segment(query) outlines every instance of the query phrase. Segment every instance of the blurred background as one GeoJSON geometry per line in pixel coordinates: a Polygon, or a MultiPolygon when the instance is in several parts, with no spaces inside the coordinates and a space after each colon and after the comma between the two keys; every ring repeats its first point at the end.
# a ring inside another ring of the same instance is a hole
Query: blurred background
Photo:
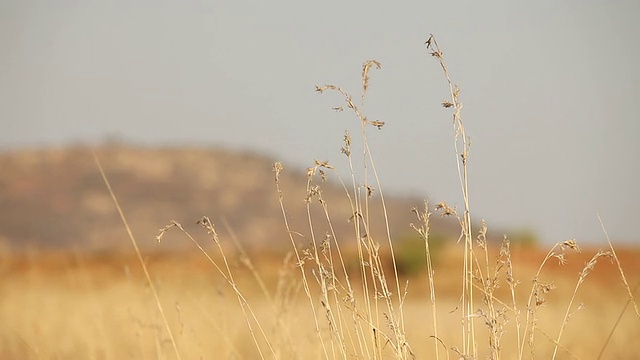
{"type": "Polygon", "coordinates": [[[0,0],[0,359],[329,359],[324,340],[335,358],[397,358],[391,339],[410,346],[417,359],[433,358],[438,349],[465,349],[463,322],[475,321],[477,358],[495,358],[498,348],[506,359],[551,358],[583,358],[639,359],[638,303],[629,301],[640,283],[640,238],[637,233],[640,160],[640,66],[638,1],[409,1],[405,2],[299,1],[90,1],[0,0]],[[471,272],[456,218],[431,215],[428,242],[433,271],[426,269],[425,242],[410,225],[423,226],[412,211],[443,202],[463,213],[451,110],[441,106],[451,96],[443,71],[424,44],[432,33],[437,37],[452,79],[461,88],[462,117],[472,144],[468,162],[474,239],[486,219],[489,252],[476,245],[471,272]],[[354,234],[353,193],[366,193],[359,121],[351,111],[335,112],[345,101],[336,92],[317,93],[314,89],[329,83],[348,91],[368,119],[386,122],[382,129],[367,128],[367,138],[382,189],[374,182],[366,233],[354,234]],[[100,161],[141,251],[136,254],[93,156],[100,161]],[[307,171],[319,159],[336,167],[313,177],[309,218],[307,214],[307,171]],[[378,60],[383,68],[371,70],[366,102],[361,101],[363,61],[378,60]],[[344,131],[351,133],[356,182],[353,188],[348,160],[342,152],[344,131]],[[615,262],[597,249],[608,248],[597,215],[601,217],[616,248],[615,262]],[[278,160],[285,167],[280,176],[286,229],[272,170],[278,160]],[[155,236],[175,219],[202,248],[174,226],[158,244],[155,236]],[[474,303],[460,292],[471,275],[478,290],[474,303]],[[208,215],[220,238],[215,238],[195,222],[208,215]],[[384,194],[394,252],[390,251],[380,193],[384,194]],[[576,238],[583,252],[573,246],[553,247],[554,243],[576,238]],[[502,336],[500,343],[489,337],[486,324],[502,336]],[[510,249],[498,246],[506,233],[511,241],[510,249]],[[319,196],[329,209],[326,217],[319,196]]]}
{"type": "MultiPolygon", "coordinates": [[[[166,150],[211,149],[220,157],[257,156],[264,175],[251,174],[238,178],[252,183],[254,176],[263,176],[274,200],[270,163],[281,160],[289,171],[302,174],[316,159],[328,160],[348,177],[345,159],[340,152],[344,130],[359,135],[359,123],[351,112],[334,113],[330,108],[344,104],[338,94],[316,94],[315,85],[336,84],[360,99],[362,62],[374,58],[382,63],[382,70],[372,72],[369,92],[363,111],[371,119],[387,122],[382,130],[369,129],[369,142],[385,194],[419,203],[425,199],[462,206],[454,154],[451,113],[439,104],[450,96],[442,71],[423,44],[432,32],[441,45],[453,82],[461,88],[462,116],[473,143],[469,163],[472,214],[475,220],[485,219],[498,238],[507,230],[524,234],[547,244],[571,238],[598,244],[605,240],[596,214],[600,214],[613,240],[637,244],[635,204],[640,197],[636,181],[640,167],[639,122],[640,50],[633,45],[640,28],[636,20],[640,5],[634,1],[531,2],[490,1],[378,3],[326,1],[310,4],[293,1],[261,2],[171,1],[3,1],[0,5],[0,84],[1,216],[0,234],[5,242],[38,241],[75,243],[92,232],[67,232],[79,203],[98,209],[105,194],[89,150],[101,146],[108,154],[106,172],[127,179],[115,190],[133,205],[135,199],[167,204],[168,212],[134,210],[161,223],[169,216],[184,220],[201,213],[225,212],[218,190],[206,194],[209,202],[189,209],[184,200],[211,187],[234,189],[235,182],[194,180],[197,171],[241,173],[246,167],[220,168],[202,161],[178,175],[176,154],[166,150]],[[104,149],[117,145],[130,153],[117,155],[104,149]],[[58,224],[56,235],[42,221],[58,224]],[[158,188],[148,187],[147,181],[161,182],[158,188]],[[137,180],[146,193],[133,190],[137,180]],[[171,195],[160,187],[183,191],[171,195]]],[[[104,209],[85,220],[95,237],[97,225],[112,213],[104,209]]],[[[237,227],[242,221],[230,214],[237,227]]]]}

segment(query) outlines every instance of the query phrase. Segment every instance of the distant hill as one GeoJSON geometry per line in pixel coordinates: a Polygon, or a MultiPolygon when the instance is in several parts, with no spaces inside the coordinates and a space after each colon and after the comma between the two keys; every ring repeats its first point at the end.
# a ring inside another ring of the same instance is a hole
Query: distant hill
{"type": "MultiPolygon", "coordinates": [[[[273,160],[256,154],[216,149],[188,148],[144,148],[112,144],[98,147],[96,151],[136,238],[141,246],[149,249],[158,248],[155,239],[159,229],[172,220],[180,221],[198,240],[207,241],[206,232],[194,223],[204,215],[209,216],[222,238],[229,237],[225,221],[245,245],[280,248],[289,246],[274,180],[273,160]]],[[[43,248],[93,250],[130,247],[130,242],[88,147],[77,146],[68,148],[25,150],[0,153],[0,242],[13,249],[43,248]]],[[[306,237],[295,236],[298,241],[309,241],[309,231],[305,203],[307,177],[305,169],[288,167],[285,162],[281,182],[288,219],[292,230],[306,237]]],[[[339,240],[353,242],[353,224],[348,221],[353,213],[344,189],[329,177],[327,182],[316,181],[329,208],[331,219],[339,240]]],[[[412,208],[422,206],[423,199],[397,198],[386,196],[386,201],[393,238],[413,235],[409,224],[416,221],[412,208]]],[[[383,240],[384,224],[378,195],[374,192],[370,234],[383,240]]],[[[454,223],[433,215],[432,231],[457,237],[460,228],[454,223]]],[[[329,229],[317,201],[313,199],[315,234],[322,238],[329,229]]],[[[192,246],[186,238],[176,233],[167,237],[160,246],[164,248],[192,246]]]]}

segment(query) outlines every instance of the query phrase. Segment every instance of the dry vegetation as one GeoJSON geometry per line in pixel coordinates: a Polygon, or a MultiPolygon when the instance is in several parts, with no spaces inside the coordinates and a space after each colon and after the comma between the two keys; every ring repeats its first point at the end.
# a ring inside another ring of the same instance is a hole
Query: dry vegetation
{"type": "Polygon", "coordinates": [[[459,90],[452,82],[441,51],[433,36],[425,44],[442,69],[452,92],[442,105],[452,111],[453,139],[464,203],[455,208],[443,202],[414,209],[413,230],[420,239],[419,272],[405,272],[406,253],[394,242],[388,219],[389,213],[367,138],[368,128],[382,128],[385,122],[369,119],[363,111],[371,70],[382,66],[375,60],[362,64],[362,94],[358,101],[337,85],[318,86],[318,92],[337,92],[345,102],[335,109],[352,111],[362,127],[357,139],[345,132],[342,150],[347,159],[349,179],[340,178],[332,164],[316,161],[308,170],[304,203],[305,227],[291,225],[287,189],[282,180],[283,168],[280,163],[273,164],[274,187],[290,247],[289,254],[245,251],[228,223],[215,224],[206,216],[197,221],[203,232],[194,233],[173,220],[156,237],[160,243],[180,241],[191,244],[192,252],[151,255],[140,249],[106,175],[97,163],[130,237],[135,254],[51,254],[8,256],[2,259],[0,358],[77,358],[100,359],[145,358],[304,359],[308,358],[407,359],[455,359],[606,358],[629,359],[640,358],[640,314],[633,296],[640,281],[639,250],[615,249],[609,242],[604,251],[581,249],[574,240],[561,241],[547,251],[513,246],[506,237],[502,242],[487,241],[487,225],[472,225],[469,203],[467,168],[470,143],[462,122],[459,90]],[[340,183],[350,208],[351,237],[345,238],[333,228],[338,219],[323,191],[328,176],[340,183]],[[432,217],[452,217],[460,226],[460,238],[443,246],[430,237],[432,217]],[[383,231],[374,233],[369,230],[382,225],[383,231]]]}
{"type": "MultiPolygon", "coordinates": [[[[173,349],[137,259],[131,254],[50,254],[31,256],[14,256],[2,259],[0,291],[0,359],[109,359],[176,358],[173,349]]],[[[144,256],[182,359],[210,359],[259,358],[237,299],[232,289],[201,254],[190,253],[144,256]]],[[[240,254],[232,250],[228,255],[236,281],[266,332],[278,359],[324,358],[306,296],[292,258],[287,263],[281,254],[248,253],[269,294],[262,292],[254,275],[240,260],[240,254]]],[[[604,347],[610,332],[614,331],[602,359],[637,359],[640,355],[638,319],[630,306],[624,309],[628,298],[615,264],[600,262],[579,291],[576,302],[587,306],[571,317],[561,343],[574,356],[561,352],[559,359],[595,359],[604,347]]],[[[546,303],[537,312],[536,359],[550,358],[553,348],[553,339],[557,334],[580,271],[594,252],[583,249],[582,253],[568,254],[566,266],[551,261],[540,277],[543,281],[555,283],[556,289],[546,295],[546,303]]],[[[442,252],[435,268],[435,280],[439,337],[451,347],[460,342],[460,315],[455,309],[459,307],[461,255],[459,246],[452,246],[442,252]]],[[[422,273],[408,278],[408,294],[404,305],[405,329],[409,343],[417,359],[434,358],[435,348],[431,340],[433,317],[429,303],[428,281],[422,273]]],[[[522,281],[515,292],[519,300],[526,301],[532,278],[546,252],[530,249],[513,250],[514,276],[522,281]]],[[[633,285],[640,281],[640,250],[624,249],[618,253],[633,285]]],[[[502,358],[514,358],[517,342],[514,332],[514,318],[510,314],[502,344],[502,358]]],[[[484,358],[488,345],[484,321],[478,320],[479,358],[484,358]]],[[[323,310],[317,310],[324,339],[330,341],[323,310]]],[[[309,284],[315,300],[319,303],[319,288],[315,281],[309,284]]],[[[510,297],[505,285],[495,295],[502,299],[510,297]]],[[[348,249],[344,257],[357,257],[356,249],[348,249]]],[[[179,241],[175,234],[162,241],[179,241]]],[[[360,287],[360,282],[354,278],[353,287],[360,287]]],[[[448,358],[441,347],[440,358],[448,358]]],[[[527,350],[523,358],[532,358],[527,350]]],[[[452,352],[449,358],[458,359],[452,352]]]]}

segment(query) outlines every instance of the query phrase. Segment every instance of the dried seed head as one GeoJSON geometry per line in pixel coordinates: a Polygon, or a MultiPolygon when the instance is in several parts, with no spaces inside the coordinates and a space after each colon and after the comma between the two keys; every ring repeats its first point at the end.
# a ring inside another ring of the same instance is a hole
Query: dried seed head
{"type": "Polygon", "coordinates": [[[481,220],[481,228],[478,235],[477,242],[478,246],[482,249],[486,249],[487,243],[486,236],[487,232],[487,228],[485,220],[483,220],[485,219],[481,220]]]}
{"type": "Polygon", "coordinates": [[[282,164],[279,162],[275,162],[273,166],[273,170],[275,173],[275,177],[277,182],[279,180],[279,176],[283,168],[282,164]]]}
{"type": "Polygon", "coordinates": [[[429,38],[426,40],[424,44],[425,44],[428,49],[432,46],[433,36],[434,35],[430,34],[429,38]]]}
{"type": "Polygon", "coordinates": [[[349,132],[347,131],[345,131],[345,133],[343,137],[343,140],[345,144],[345,146],[350,147],[351,145],[351,137],[349,132]]]}
{"type": "Polygon", "coordinates": [[[330,249],[331,239],[331,235],[328,233],[326,233],[324,238],[320,246],[320,249],[322,253],[327,253],[330,249]]]}
{"type": "Polygon", "coordinates": [[[328,169],[334,169],[334,167],[330,165],[328,161],[323,161],[315,160],[315,165],[318,167],[322,167],[328,169]]]}
{"type": "Polygon", "coordinates": [[[572,239],[564,241],[560,244],[560,246],[564,251],[566,248],[570,248],[575,251],[579,253],[581,252],[581,250],[577,244],[577,242],[575,239],[572,239]]]}
{"type": "Polygon", "coordinates": [[[445,108],[450,108],[454,106],[454,104],[448,100],[443,100],[442,105],[445,108]]]}
{"type": "Polygon", "coordinates": [[[363,89],[362,96],[362,102],[364,102],[364,99],[369,85],[369,81],[370,79],[368,75],[369,71],[370,71],[371,67],[375,66],[377,69],[381,69],[381,63],[375,60],[370,60],[363,63],[362,74],[363,89]]]}
{"type": "Polygon", "coordinates": [[[441,210],[441,217],[455,215],[457,214],[455,207],[453,208],[449,207],[446,203],[446,202],[443,201],[435,205],[435,210],[441,210]]]}
{"type": "Polygon", "coordinates": [[[380,129],[385,125],[385,122],[381,121],[367,121],[367,123],[380,129]]]}
{"type": "Polygon", "coordinates": [[[168,232],[171,228],[175,226],[179,226],[175,221],[170,224],[166,225],[164,228],[160,229],[159,228],[159,233],[156,237],[156,241],[159,243],[160,243],[164,236],[166,232],[168,232]]]}
{"type": "Polygon", "coordinates": [[[317,169],[317,167],[313,166],[315,167],[311,167],[307,168],[307,178],[310,178],[314,176],[317,169]]]}
{"type": "Polygon", "coordinates": [[[321,181],[326,181],[326,174],[324,170],[320,169],[319,168],[318,173],[319,173],[321,177],[321,181]]]}
{"type": "Polygon", "coordinates": [[[343,137],[343,141],[345,145],[341,148],[341,152],[347,156],[348,158],[351,154],[350,148],[351,146],[351,139],[350,135],[348,131],[345,131],[345,133],[343,137]]]}
{"type": "Polygon", "coordinates": [[[373,187],[369,185],[365,185],[364,187],[366,188],[367,192],[367,197],[372,197],[374,192],[374,188],[373,187]]]}
{"type": "Polygon", "coordinates": [[[554,253],[553,252],[552,256],[558,259],[560,265],[564,265],[568,262],[567,261],[564,256],[564,253],[558,253],[560,254],[554,253]]]}

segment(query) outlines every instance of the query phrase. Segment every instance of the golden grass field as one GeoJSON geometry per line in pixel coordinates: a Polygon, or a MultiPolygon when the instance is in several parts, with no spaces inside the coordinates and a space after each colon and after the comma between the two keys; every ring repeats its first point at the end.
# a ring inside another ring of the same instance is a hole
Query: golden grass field
{"type": "MultiPolygon", "coordinates": [[[[154,300],[134,254],[101,254],[46,253],[42,254],[4,256],[0,264],[0,359],[172,359],[176,357],[154,300]]],[[[151,254],[144,256],[181,356],[185,359],[251,359],[260,358],[234,291],[202,254],[193,252],[174,255],[151,254]]],[[[238,287],[254,311],[276,355],[280,359],[324,358],[313,324],[313,317],[302,287],[299,270],[281,254],[260,252],[249,255],[266,286],[267,294],[261,291],[256,278],[235,254],[227,256],[238,287]]],[[[594,359],[602,351],[609,333],[615,328],[610,341],[604,350],[603,359],[640,359],[640,322],[631,305],[625,309],[628,297],[615,265],[606,259],[601,259],[577,293],[577,302],[586,307],[572,315],[561,343],[560,359],[594,359]]],[[[547,336],[555,339],[581,270],[595,251],[583,250],[580,254],[567,254],[568,264],[561,266],[554,261],[541,274],[541,280],[554,282],[557,288],[548,294],[546,303],[539,309],[535,348],[535,358],[549,358],[554,344],[547,336]]],[[[450,347],[460,346],[460,313],[454,310],[460,305],[461,261],[456,246],[442,253],[435,270],[439,338],[450,347]]],[[[417,359],[434,358],[432,322],[426,273],[408,277],[408,293],[404,307],[407,339],[417,359]]],[[[530,292],[531,278],[547,252],[533,249],[513,250],[514,276],[521,281],[516,295],[524,297],[530,292]]],[[[632,287],[640,281],[640,249],[618,250],[618,255],[632,287]]],[[[516,358],[516,344],[513,314],[509,314],[502,342],[502,359],[516,358]]],[[[487,339],[482,319],[475,319],[480,339],[487,339]]],[[[479,358],[484,358],[488,343],[478,339],[479,358]]],[[[326,322],[320,324],[325,340],[329,340],[326,322]]],[[[267,346],[258,334],[258,342],[264,352],[267,346]]],[[[320,320],[324,320],[323,311],[316,308],[320,320]]],[[[498,292],[505,296],[506,284],[498,292]]],[[[449,351],[450,358],[457,358],[455,352],[449,351]]],[[[524,358],[532,358],[527,349],[524,358]]],[[[274,358],[266,351],[265,358],[274,358]]],[[[255,321],[251,327],[257,332],[255,321]]],[[[221,257],[212,257],[217,263],[221,257]]]]}
{"type": "Polygon", "coordinates": [[[185,252],[140,250],[97,155],[96,164],[131,241],[131,252],[84,252],[2,251],[0,262],[0,359],[591,359],[640,359],[640,313],[636,297],[640,276],[640,248],[620,248],[608,241],[604,224],[604,240],[600,247],[580,249],[575,240],[563,240],[547,249],[505,238],[502,243],[487,236],[487,225],[473,223],[469,202],[467,164],[470,146],[461,117],[460,89],[452,83],[437,41],[431,35],[425,45],[443,70],[451,95],[441,106],[452,110],[453,142],[463,203],[450,207],[444,202],[414,212],[417,218],[413,248],[391,235],[389,213],[366,137],[366,128],[382,128],[385,122],[369,120],[362,111],[371,69],[380,69],[380,63],[374,60],[363,63],[361,105],[338,85],[317,86],[316,91],[337,93],[345,100],[340,109],[351,109],[361,125],[359,158],[352,156],[352,137],[345,132],[341,152],[347,157],[350,179],[338,178],[349,204],[336,217],[330,197],[323,194],[324,179],[335,174],[333,165],[318,160],[307,170],[305,205],[294,212],[308,222],[304,235],[292,222],[284,199],[288,194],[280,163],[274,163],[275,187],[286,236],[265,227],[256,230],[272,235],[270,246],[252,247],[247,255],[239,244],[250,244],[251,237],[238,239],[223,220],[229,236],[219,237],[215,225],[205,216],[198,223],[210,236],[198,240],[175,221],[159,231],[159,243],[167,232],[177,232],[193,250],[185,252]],[[444,240],[430,233],[432,212],[460,225],[460,238],[444,240]],[[338,224],[353,228],[352,236],[336,231],[338,224]],[[289,247],[290,253],[275,250],[289,247]]]}

